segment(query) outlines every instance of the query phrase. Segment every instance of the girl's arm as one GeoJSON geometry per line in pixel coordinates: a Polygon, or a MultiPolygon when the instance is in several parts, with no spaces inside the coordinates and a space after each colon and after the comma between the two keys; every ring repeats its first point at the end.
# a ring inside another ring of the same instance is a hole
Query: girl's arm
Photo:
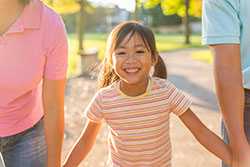
{"type": "Polygon", "coordinates": [[[87,125],[84,131],[84,133],[82,133],[80,137],[74,146],[72,151],[69,153],[63,166],[66,167],[77,167],[80,163],[88,154],[91,149],[95,143],[97,135],[101,127],[101,123],[97,123],[90,121],[88,121],[87,125]]]}
{"type": "Polygon", "coordinates": [[[180,116],[179,117],[185,125],[192,133],[197,140],[208,150],[224,161],[226,163],[229,165],[231,165],[231,161],[232,159],[230,147],[224,143],[222,139],[220,138],[214,133],[207,128],[191,110],[192,109],[188,109],[187,111],[180,116]]]}

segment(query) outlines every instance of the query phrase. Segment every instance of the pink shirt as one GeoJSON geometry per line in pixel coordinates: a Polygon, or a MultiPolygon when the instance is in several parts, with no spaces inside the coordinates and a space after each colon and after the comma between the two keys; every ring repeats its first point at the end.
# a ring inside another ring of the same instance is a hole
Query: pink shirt
{"type": "Polygon", "coordinates": [[[23,12],[16,22],[14,23],[4,35],[0,36],[0,137],[10,136],[21,132],[31,127],[39,121],[43,115],[42,96],[42,82],[43,78],[54,80],[63,79],[66,77],[67,61],[67,40],[64,25],[62,19],[53,11],[47,7],[39,0],[33,0],[30,4],[26,6],[23,12]]]}

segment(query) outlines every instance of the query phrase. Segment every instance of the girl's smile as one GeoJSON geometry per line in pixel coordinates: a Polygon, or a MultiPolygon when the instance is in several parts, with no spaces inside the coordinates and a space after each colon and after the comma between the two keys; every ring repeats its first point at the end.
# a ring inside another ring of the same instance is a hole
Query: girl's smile
{"type": "Polygon", "coordinates": [[[126,73],[131,74],[135,74],[141,70],[141,68],[135,67],[127,67],[123,69],[126,73]]]}

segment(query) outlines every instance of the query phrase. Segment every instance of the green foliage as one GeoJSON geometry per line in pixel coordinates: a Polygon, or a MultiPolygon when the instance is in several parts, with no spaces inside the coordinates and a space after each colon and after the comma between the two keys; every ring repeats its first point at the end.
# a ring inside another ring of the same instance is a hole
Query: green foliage
{"type": "Polygon", "coordinates": [[[80,7],[78,3],[74,0],[43,0],[46,4],[58,12],[62,14],[74,13],[79,11],[80,7]]]}
{"type": "Polygon", "coordinates": [[[142,6],[142,0],[135,0],[136,8],[141,8],[142,6]]]}
{"type": "MultiPolygon", "coordinates": [[[[80,8],[80,5],[78,0],[43,0],[46,4],[58,12],[58,13],[63,14],[70,14],[74,13],[79,12],[80,8]]],[[[94,8],[88,1],[84,0],[84,11],[87,13],[92,13],[94,12],[94,8]]]]}
{"type": "MultiPolygon", "coordinates": [[[[182,17],[186,16],[185,15],[185,11],[186,7],[185,4],[185,0],[146,0],[148,1],[144,2],[144,7],[147,9],[153,8],[160,4],[163,12],[166,15],[171,15],[176,14],[182,17]]],[[[202,0],[190,0],[190,5],[189,12],[190,16],[198,17],[202,17],[201,16],[202,0]]]]}
{"type": "Polygon", "coordinates": [[[148,1],[144,2],[144,8],[148,9],[153,8],[159,5],[160,3],[161,5],[161,0],[146,0],[148,1]]]}
{"type": "Polygon", "coordinates": [[[156,7],[147,9],[142,8],[140,11],[141,11],[141,18],[146,18],[150,17],[152,18],[149,23],[149,21],[146,23],[152,27],[158,27],[168,25],[179,25],[183,22],[182,21],[181,17],[175,14],[173,15],[164,15],[162,11],[161,6],[159,3],[156,7]],[[155,19],[156,18],[158,19],[155,19]]]}

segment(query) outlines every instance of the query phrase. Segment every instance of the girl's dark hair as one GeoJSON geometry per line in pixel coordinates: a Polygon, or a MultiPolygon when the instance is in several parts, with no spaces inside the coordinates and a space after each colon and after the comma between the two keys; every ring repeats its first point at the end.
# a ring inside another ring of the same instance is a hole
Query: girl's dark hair
{"type": "Polygon", "coordinates": [[[129,40],[134,34],[138,34],[142,39],[147,49],[151,54],[153,63],[154,62],[156,62],[156,65],[154,67],[154,72],[153,76],[154,76],[165,79],[167,78],[167,73],[166,68],[164,62],[160,56],[159,55],[156,46],[156,44],[153,32],[147,27],[136,21],[126,21],[116,26],[111,32],[108,38],[107,43],[106,51],[104,59],[102,63],[102,69],[99,76],[99,88],[105,87],[108,86],[119,79],[119,78],[114,71],[112,67],[112,55],[116,48],[117,49],[123,40],[129,35],[129,40]]]}
{"type": "Polygon", "coordinates": [[[19,0],[21,3],[25,5],[29,3],[31,0],[19,0]]]}

